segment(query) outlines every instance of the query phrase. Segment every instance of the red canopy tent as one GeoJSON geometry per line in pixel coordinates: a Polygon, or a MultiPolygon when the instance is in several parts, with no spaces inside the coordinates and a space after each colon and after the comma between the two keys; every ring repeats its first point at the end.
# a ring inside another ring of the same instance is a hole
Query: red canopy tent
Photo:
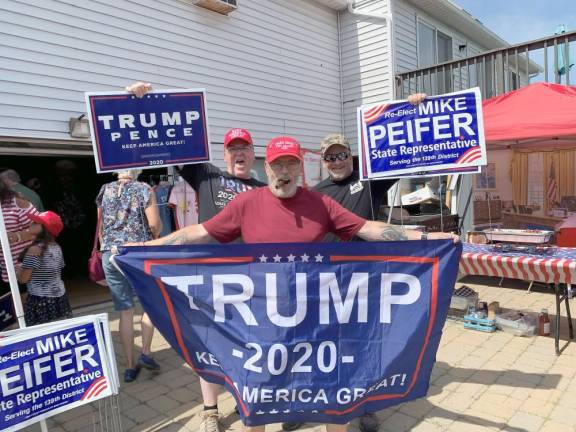
{"type": "MultiPolygon", "coordinates": [[[[576,86],[569,86],[547,83],[535,83],[510,92],[484,101],[483,110],[485,137],[488,146],[494,148],[500,147],[525,148],[536,147],[541,149],[552,150],[576,147],[576,86]]],[[[565,246],[576,246],[576,218],[569,218],[560,230],[557,240],[558,245],[565,246]]]]}
{"type": "Polygon", "coordinates": [[[547,145],[563,147],[567,145],[572,146],[576,145],[576,86],[566,86],[558,84],[544,83],[535,83],[484,101],[483,106],[484,125],[486,142],[493,146],[503,145],[512,146],[526,146],[533,142],[543,145],[543,140],[547,145]]]}

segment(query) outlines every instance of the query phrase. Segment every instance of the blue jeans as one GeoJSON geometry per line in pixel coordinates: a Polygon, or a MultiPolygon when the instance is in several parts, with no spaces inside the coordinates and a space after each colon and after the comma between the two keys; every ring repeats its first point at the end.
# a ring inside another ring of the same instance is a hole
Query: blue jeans
{"type": "Polygon", "coordinates": [[[102,260],[103,268],[108,286],[110,288],[113,300],[115,310],[118,311],[127,310],[134,307],[134,301],[135,291],[124,276],[117,270],[109,260],[112,254],[108,251],[103,253],[102,260]]]}

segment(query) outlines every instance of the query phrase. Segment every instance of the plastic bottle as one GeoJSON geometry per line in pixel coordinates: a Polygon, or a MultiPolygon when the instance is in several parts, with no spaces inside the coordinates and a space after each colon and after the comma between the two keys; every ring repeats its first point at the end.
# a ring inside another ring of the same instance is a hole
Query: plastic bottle
{"type": "Polygon", "coordinates": [[[538,326],[539,332],[537,333],[541,336],[549,336],[550,334],[550,320],[547,309],[542,309],[540,315],[539,313],[538,326]]]}

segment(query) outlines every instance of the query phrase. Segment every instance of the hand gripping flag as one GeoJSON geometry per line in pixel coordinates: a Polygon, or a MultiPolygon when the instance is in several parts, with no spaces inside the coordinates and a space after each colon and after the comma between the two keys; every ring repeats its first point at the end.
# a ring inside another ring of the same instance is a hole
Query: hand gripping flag
{"type": "Polygon", "coordinates": [[[243,422],[248,425],[302,421],[330,423],[345,423],[358,416],[425,395],[456,278],[461,248],[448,240],[373,243],[342,243],[174,246],[170,247],[124,248],[115,260],[135,288],[144,308],[164,337],[195,371],[207,381],[224,385],[236,399],[243,422]]]}

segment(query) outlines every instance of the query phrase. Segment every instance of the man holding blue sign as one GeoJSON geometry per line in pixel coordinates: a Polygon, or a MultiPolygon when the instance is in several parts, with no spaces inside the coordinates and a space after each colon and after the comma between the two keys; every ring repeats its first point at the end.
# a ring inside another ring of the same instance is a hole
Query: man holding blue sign
{"type": "MultiPolygon", "coordinates": [[[[223,171],[209,163],[191,164],[180,167],[179,173],[196,192],[198,199],[198,222],[203,223],[217,214],[240,193],[265,185],[266,184],[252,177],[251,172],[255,157],[252,137],[247,130],[240,128],[233,128],[227,132],[224,138],[224,159],[227,170],[223,171]]],[[[219,387],[200,378],[204,409],[201,415],[203,419],[200,429],[204,431],[217,430],[218,410],[217,401],[219,387]]],[[[140,98],[153,90],[151,84],[142,82],[137,82],[126,87],[127,91],[140,98]]]]}
{"type": "MultiPolygon", "coordinates": [[[[328,173],[329,177],[316,185],[313,189],[330,197],[347,209],[359,216],[369,220],[377,220],[378,212],[385,193],[399,179],[382,179],[362,181],[359,177],[359,173],[353,169],[353,163],[351,149],[348,141],[342,134],[330,134],[322,140],[320,147],[323,165],[328,173]]],[[[365,432],[376,432],[379,427],[378,420],[374,414],[368,413],[360,417],[360,431],[365,432]]],[[[416,106],[426,98],[426,93],[411,94],[408,98],[409,103],[416,106]]],[[[283,430],[296,430],[301,423],[283,425],[283,430]]],[[[326,241],[338,241],[337,237],[328,234],[326,241]]]]}
{"type": "MultiPolygon", "coordinates": [[[[314,190],[329,196],[337,202],[360,217],[371,220],[377,219],[380,206],[387,191],[398,179],[381,178],[376,181],[361,180],[358,172],[354,171],[352,154],[348,140],[342,134],[329,134],[321,142],[320,148],[323,166],[330,176],[316,185],[314,190]]],[[[409,96],[408,101],[411,105],[416,106],[426,98],[426,93],[417,93],[409,96]]],[[[335,236],[328,236],[327,240],[336,240],[335,236]]]]}
{"type": "MultiPolygon", "coordinates": [[[[345,209],[329,197],[298,187],[297,183],[303,168],[299,142],[290,137],[282,136],[272,139],[267,145],[265,167],[269,182],[268,187],[256,189],[242,194],[235,199],[219,214],[202,224],[186,227],[160,239],[144,242],[138,245],[174,245],[207,243],[214,240],[224,243],[233,241],[241,236],[246,243],[275,243],[298,242],[306,243],[322,241],[327,233],[333,233],[343,240],[348,240],[354,236],[370,241],[379,241],[409,239],[420,239],[422,233],[412,230],[407,230],[384,223],[366,220],[345,209]]],[[[429,239],[451,239],[455,242],[459,242],[459,236],[447,233],[431,233],[429,239]]],[[[330,432],[346,431],[346,425],[329,424],[326,429],[330,432]]],[[[263,431],[265,426],[245,427],[246,431],[263,431]]]]}
{"type": "MultiPolygon", "coordinates": [[[[226,164],[226,173],[210,163],[193,164],[182,166],[179,170],[180,174],[198,194],[199,206],[199,223],[204,222],[217,214],[233,199],[241,193],[266,184],[250,176],[255,157],[252,137],[247,130],[240,128],[233,128],[227,132],[224,138],[224,160],[226,164]]],[[[150,83],[137,82],[126,87],[127,91],[141,98],[153,89],[150,83]]]]}

